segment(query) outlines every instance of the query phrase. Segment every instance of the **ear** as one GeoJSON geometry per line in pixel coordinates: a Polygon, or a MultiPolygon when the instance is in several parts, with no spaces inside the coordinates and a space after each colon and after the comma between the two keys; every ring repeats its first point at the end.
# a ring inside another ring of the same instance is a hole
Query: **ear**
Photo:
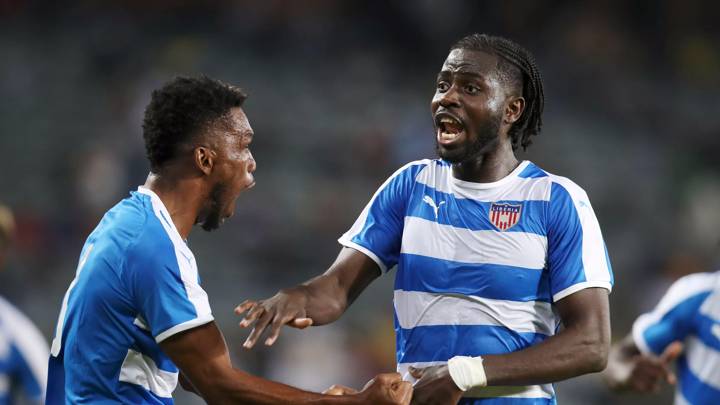
{"type": "Polygon", "coordinates": [[[202,171],[205,175],[209,175],[212,171],[215,163],[216,152],[204,146],[197,146],[193,151],[194,163],[198,170],[202,171]]]}
{"type": "Polygon", "coordinates": [[[523,97],[515,97],[510,100],[506,107],[504,116],[503,121],[507,124],[513,124],[521,117],[523,112],[525,108],[525,101],[523,97]]]}

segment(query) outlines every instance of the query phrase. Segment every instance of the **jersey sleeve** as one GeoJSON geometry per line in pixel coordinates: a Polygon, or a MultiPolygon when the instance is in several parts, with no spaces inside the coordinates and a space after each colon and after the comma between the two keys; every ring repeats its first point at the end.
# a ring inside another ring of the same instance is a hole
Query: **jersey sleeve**
{"type": "Polygon", "coordinates": [[[158,343],[175,334],[208,323],[214,319],[210,307],[207,295],[201,286],[194,258],[189,249],[183,249],[168,243],[156,243],[154,247],[152,241],[147,241],[140,250],[133,255],[132,281],[133,297],[139,311],[135,324],[149,331],[158,343]]]}
{"type": "Polygon", "coordinates": [[[565,178],[555,178],[552,182],[548,213],[548,225],[547,232],[548,248],[547,265],[549,273],[551,294],[555,302],[585,288],[600,287],[611,291],[613,283],[612,270],[606,248],[597,219],[586,194],[581,188],[565,178]]]}
{"type": "Polygon", "coordinates": [[[699,273],[683,277],[674,283],[652,311],[640,316],[633,325],[632,332],[633,340],[640,351],[645,354],[659,356],[671,342],[684,340],[686,336],[694,332],[697,315],[702,304],[713,291],[715,279],[711,273],[699,273]]]}
{"type": "Polygon", "coordinates": [[[21,385],[26,397],[38,403],[44,402],[47,383],[49,348],[47,342],[44,337],[34,324],[22,313],[6,301],[0,299],[0,317],[6,324],[4,333],[9,336],[10,362],[12,378],[17,380],[21,385]]]}
{"type": "Polygon", "coordinates": [[[341,245],[358,250],[376,262],[383,273],[390,269],[397,264],[400,251],[405,214],[409,197],[417,175],[430,161],[418,161],[407,164],[397,171],[381,185],[350,229],[337,240],[341,245]]]}

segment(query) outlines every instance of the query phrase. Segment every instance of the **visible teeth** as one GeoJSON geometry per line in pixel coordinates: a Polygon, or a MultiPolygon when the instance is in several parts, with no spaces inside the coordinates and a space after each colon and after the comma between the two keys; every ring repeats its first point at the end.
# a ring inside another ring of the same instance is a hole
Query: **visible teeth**
{"type": "Polygon", "coordinates": [[[444,117],[440,119],[441,124],[442,123],[448,123],[452,124],[457,122],[453,119],[448,117],[444,117]]]}

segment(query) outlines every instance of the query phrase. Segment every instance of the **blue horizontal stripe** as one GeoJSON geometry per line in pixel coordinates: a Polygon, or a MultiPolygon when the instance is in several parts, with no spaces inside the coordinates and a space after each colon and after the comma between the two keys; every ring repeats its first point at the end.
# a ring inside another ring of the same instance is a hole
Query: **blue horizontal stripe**
{"type": "Polygon", "coordinates": [[[720,352],[720,339],[712,332],[712,328],[717,325],[717,321],[705,314],[698,311],[695,315],[695,334],[698,338],[703,343],[708,347],[720,352]]]}
{"type": "Polygon", "coordinates": [[[497,398],[462,398],[458,403],[458,405],[557,405],[555,398],[547,399],[549,398],[504,398],[501,397],[497,398]]]}
{"type": "Polygon", "coordinates": [[[395,283],[395,289],[436,293],[453,293],[478,296],[485,298],[527,302],[532,301],[540,301],[551,302],[549,280],[547,271],[542,270],[502,265],[488,264],[472,264],[443,260],[424,256],[401,253],[395,283]]]}
{"type": "Polygon", "coordinates": [[[445,361],[456,355],[477,356],[492,354],[503,354],[520,350],[541,342],[548,337],[540,333],[516,332],[504,327],[487,325],[452,325],[420,326],[410,329],[400,328],[396,321],[397,357],[398,363],[404,363],[438,361],[445,361]]]}
{"type": "Polygon", "coordinates": [[[500,232],[490,220],[490,208],[493,203],[500,204],[504,203],[523,206],[518,223],[504,232],[526,232],[546,236],[545,217],[548,201],[536,200],[500,200],[493,202],[486,202],[462,198],[457,198],[452,194],[441,192],[430,186],[418,183],[419,187],[414,187],[412,195],[408,200],[406,215],[417,217],[445,225],[473,230],[490,230],[500,232]],[[425,196],[431,197],[438,209],[436,218],[434,208],[428,203],[423,200],[425,196]]]}
{"type": "Polygon", "coordinates": [[[679,359],[677,365],[678,369],[678,373],[680,377],[679,387],[683,396],[693,405],[716,405],[720,396],[720,390],[717,389],[705,383],[690,371],[687,362],[687,358],[684,356],[679,359]]]}

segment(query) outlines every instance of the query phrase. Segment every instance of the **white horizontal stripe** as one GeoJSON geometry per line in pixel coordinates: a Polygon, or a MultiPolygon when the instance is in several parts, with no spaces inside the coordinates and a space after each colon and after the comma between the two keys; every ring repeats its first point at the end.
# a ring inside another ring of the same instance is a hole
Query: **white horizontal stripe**
{"type": "Polygon", "coordinates": [[[141,386],[147,390],[162,398],[171,398],[178,381],[178,373],[174,373],[159,369],[153,360],[149,357],[130,349],[127,354],[122,364],[119,377],[119,381],[125,382],[141,386]]]}
{"type": "MultiPolygon", "coordinates": [[[[469,390],[462,397],[477,398],[508,397],[513,398],[554,398],[554,391],[551,384],[543,384],[545,385],[521,386],[499,386],[487,387],[469,390]]],[[[422,368],[438,365],[446,364],[446,362],[418,362],[414,363],[402,363],[397,365],[397,370],[402,376],[403,380],[415,383],[416,381],[408,371],[409,367],[422,368]]]]}
{"type": "Polygon", "coordinates": [[[704,383],[720,391],[720,352],[707,346],[699,339],[695,336],[689,336],[686,340],[686,353],[688,366],[691,372],[704,383]]]}
{"type": "Polygon", "coordinates": [[[612,289],[612,286],[609,281],[596,281],[591,281],[581,282],[573,285],[564,289],[557,293],[553,297],[553,302],[556,302],[564,298],[581,290],[589,288],[601,288],[606,289],[609,293],[612,289]]]}
{"type": "Polygon", "coordinates": [[[394,295],[394,304],[398,322],[402,328],[409,329],[419,326],[446,325],[481,325],[502,326],[517,332],[541,333],[549,336],[554,333],[557,319],[554,314],[550,303],[537,301],[532,302],[521,302],[501,300],[455,294],[450,295],[411,291],[395,290],[394,295]]]}
{"type": "Polygon", "coordinates": [[[530,163],[526,161],[504,178],[494,183],[474,183],[462,181],[454,178],[451,167],[435,164],[427,165],[418,175],[415,181],[433,188],[440,192],[451,194],[460,199],[470,199],[478,201],[493,202],[502,200],[519,201],[535,200],[548,201],[550,197],[550,182],[548,177],[534,178],[521,178],[517,177],[530,163]]]}
{"type": "Polygon", "coordinates": [[[675,393],[674,401],[674,405],[691,405],[684,397],[680,389],[677,389],[675,393]]]}
{"type": "Polygon", "coordinates": [[[343,246],[354,249],[364,254],[374,261],[378,266],[382,273],[387,273],[387,267],[379,257],[375,253],[364,247],[350,240],[344,235],[337,240],[343,246]]]}
{"type": "Polygon", "coordinates": [[[214,320],[214,317],[209,314],[208,315],[190,320],[174,326],[159,334],[155,338],[156,342],[159,343],[171,336],[180,332],[199,326],[203,325],[210,322],[214,320]]]}
{"type": "Polygon", "coordinates": [[[401,250],[402,253],[420,255],[445,260],[476,264],[488,264],[505,265],[535,269],[543,269],[546,263],[547,237],[531,233],[519,232],[500,232],[493,230],[483,230],[477,231],[445,225],[415,217],[406,217],[401,250]]]}

